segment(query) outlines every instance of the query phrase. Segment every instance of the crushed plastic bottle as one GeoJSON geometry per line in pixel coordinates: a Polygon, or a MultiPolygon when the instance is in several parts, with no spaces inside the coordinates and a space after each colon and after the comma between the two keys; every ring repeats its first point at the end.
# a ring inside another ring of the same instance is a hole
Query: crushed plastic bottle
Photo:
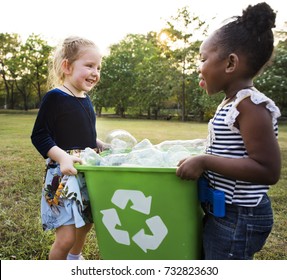
{"type": "Polygon", "coordinates": [[[170,146],[170,147],[165,154],[165,161],[168,167],[169,166],[177,166],[180,160],[184,159],[190,156],[191,156],[191,154],[184,146],[178,145],[173,145],[175,146],[170,146]]]}
{"type": "Polygon", "coordinates": [[[118,147],[120,149],[127,148],[125,149],[130,149],[134,147],[137,143],[137,141],[134,136],[131,135],[128,131],[120,129],[115,129],[117,130],[112,130],[107,136],[105,140],[106,143],[114,146],[114,148],[117,148],[117,146],[120,146],[118,147]]]}
{"type": "Polygon", "coordinates": [[[164,162],[164,154],[156,148],[152,147],[153,148],[149,148],[137,150],[133,150],[129,153],[127,155],[127,160],[125,166],[135,166],[156,167],[162,167],[165,165],[164,162]]]}
{"type": "Polygon", "coordinates": [[[80,157],[82,160],[83,164],[90,165],[100,165],[104,158],[95,152],[96,151],[90,148],[86,148],[85,150],[81,152],[80,157]]]}
{"type": "Polygon", "coordinates": [[[156,147],[162,151],[167,151],[172,147],[177,146],[181,146],[185,148],[190,152],[195,154],[202,153],[205,149],[206,144],[206,140],[204,139],[195,139],[191,140],[170,140],[164,141],[154,146],[156,147]]]}

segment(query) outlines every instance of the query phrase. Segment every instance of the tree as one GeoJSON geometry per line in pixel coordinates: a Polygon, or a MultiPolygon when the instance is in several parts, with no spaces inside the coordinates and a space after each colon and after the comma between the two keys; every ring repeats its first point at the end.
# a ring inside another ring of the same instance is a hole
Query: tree
{"type": "Polygon", "coordinates": [[[259,90],[263,92],[273,100],[280,109],[283,116],[287,116],[287,40],[285,36],[285,40],[278,43],[275,50],[275,55],[271,65],[254,81],[259,90]]]}
{"type": "Polygon", "coordinates": [[[135,91],[136,93],[135,97],[136,103],[142,113],[146,111],[149,119],[153,114],[156,120],[161,110],[172,95],[172,91],[178,79],[176,78],[177,70],[175,70],[168,59],[164,56],[158,43],[158,34],[155,32],[148,33],[141,49],[144,53],[144,59],[135,67],[136,75],[135,91]]]}
{"type": "Polygon", "coordinates": [[[43,95],[47,88],[46,86],[48,73],[48,63],[49,57],[51,53],[52,47],[48,45],[46,41],[40,38],[39,35],[32,34],[27,40],[22,49],[22,55],[21,53],[22,59],[23,67],[27,73],[32,79],[28,79],[32,86],[36,91],[36,93],[38,100],[36,103],[36,108],[40,103],[43,95]]]}
{"type": "Polygon", "coordinates": [[[111,46],[109,56],[104,59],[103,66],[104,71],[102,75],[102,80],[96,92],[95,98],[99,99],[100,94],[110,101],[109,105],[115,107],[116,113],[122,117],[124,117],[127,108],[132,105],[134,91],[135,75],[135,66],[142,58],[137,53],[138,45],[140,45],[143,35],[129,34],[126,38],[119,43],[111,46]]]}
{"type": "Polygon", "coordinates": [[[13,109],[17,106],[19,108],[23,108],[27,110],[32,107],[37,107],[39,104],[46,89],[47,74],[48,70],[47,68],[48,60],[52,47],[49,46],[46,41],[42,40],[39,36],[32,34],[23,45],[20,38],[17,34],[0,34],[1,39],[0,58],[0,63],[1,77],[5,86],[7,107],[13,109]],[[34,94],[37,98],[30,99],[34,94]],[[22,100],[22,103],[19,99],[19,96],[22,100]]]}
{"type": "Polygon", "coordinates": [[[0,74],[4,85],[5,103],[5,108],[13,109],[15,105],[15,98],[14,94],[15,82],[12,78],[11,65],[15,57],[20,50],[20,46],[21,42],[20,38],[18,34],[1,33],[0,36],[0,74]]]}
{"type": "Polygon", "coordinates": [[[93,98],[96,103],[96,107],[99,104],[109,104],[109,106],[115,106],[117,114],[123,116],[123,113],[132,108],[133,113],[142,114],[146,113],[150,119],[153,114],[156,119],[161,109],[171,95],[173,86],[178,79],[175,75],[176,70],[174,70],[168,59],[162,55],[162,51],[158,44],[158,37],[156,32],[150,32],[146,35],[129,35],[118,44],[111,47],[111,52],[109,56],[104,58],[103,63],[103,71],[100,84],[93,98]]]}
{"type": "Polygon", "coordinates": [[[186,89],[188,76],[197,69],[196,63],[196,59],[198,52],[198,48],[199,44],[193,43],[199,40],[196,38],[198,34],[205,35],[207,27],[204,21],[202,21],[196,16],[191,16],[191,15],[187,7],[182,7],[184,8],[178,10],[177,16],[171,18],[167,23],[168,27],[161,30],[161,36],[166,37],[163,41],[163,49],[165,50],[166,56],[172,59],[175,66],[181,73],[181,91],[179,101],[181,105],[182,111],[182,121],[185,121],[187,113],[186,110],[186,89]]]}

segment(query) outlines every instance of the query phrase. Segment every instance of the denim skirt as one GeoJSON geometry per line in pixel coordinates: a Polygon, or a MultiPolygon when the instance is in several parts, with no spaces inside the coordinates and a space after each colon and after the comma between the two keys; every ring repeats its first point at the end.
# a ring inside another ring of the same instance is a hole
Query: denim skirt
{"type": "Polygon", "coordinates": [[[204,218],[203,239],[203,243],[204,259],[213,260],[224,260],[233,259],[244,260],[253,259],[255,253],[261,250],[265,243],[267,238],[271,231],[273,224],[273,214],[269,197],[265,194],[258,205],[255,207],[245,207],[226,204],[226,212],[225,217],[221,218],[215,217],[211,214],[207,213],[204,218]]]}

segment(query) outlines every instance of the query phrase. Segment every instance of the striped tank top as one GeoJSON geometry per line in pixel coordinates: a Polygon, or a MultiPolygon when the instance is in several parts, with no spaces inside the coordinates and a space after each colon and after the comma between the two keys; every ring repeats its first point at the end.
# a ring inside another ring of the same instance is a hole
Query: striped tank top
{"type": "MultiPolygon", "coordinates": [[[[278,137],[278,128],[277,119],[280,115],[280,110],[271,99],[255,89],[245,89],[238,92],[234,100],[226,105],[219,105],[213,118],[209,121],[206,153],[224,157],[235,158],[247,158],[248,156],[242,137],[239,130],[234,125],[236,118],[239,114],[237,106],[243,99],[250,97],[251,101],[256,104],[265,103],[272,116],[275,136],[278,137]]],[[[231,179],[223,176],[223,175],[210,171],[206,171],[205,175],[207,176],[211,187],[225,192],[226,204],[233,204],[248,207],[253,207],[259,204],[263,196],[269,190],[269,185],[254,184],[254,183],[231,179]]]]}

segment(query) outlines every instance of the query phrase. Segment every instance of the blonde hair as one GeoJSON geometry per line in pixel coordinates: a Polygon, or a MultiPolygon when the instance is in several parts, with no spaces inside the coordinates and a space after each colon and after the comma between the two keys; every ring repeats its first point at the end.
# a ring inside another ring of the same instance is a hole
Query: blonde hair
{"type": "Polygon", "coordinates": [[[81,53],[85,48],[90,47],[98,48],[94,42],[87,39],[75,36],[71,36],[67,38],[55,49],[53,58],[50,60],[49,65],[48,88],[53,88],[63,84],[65,76],[62,70],[62,64],[65,59],[71,64],[78,59],[81,55],[81,53]]]}

